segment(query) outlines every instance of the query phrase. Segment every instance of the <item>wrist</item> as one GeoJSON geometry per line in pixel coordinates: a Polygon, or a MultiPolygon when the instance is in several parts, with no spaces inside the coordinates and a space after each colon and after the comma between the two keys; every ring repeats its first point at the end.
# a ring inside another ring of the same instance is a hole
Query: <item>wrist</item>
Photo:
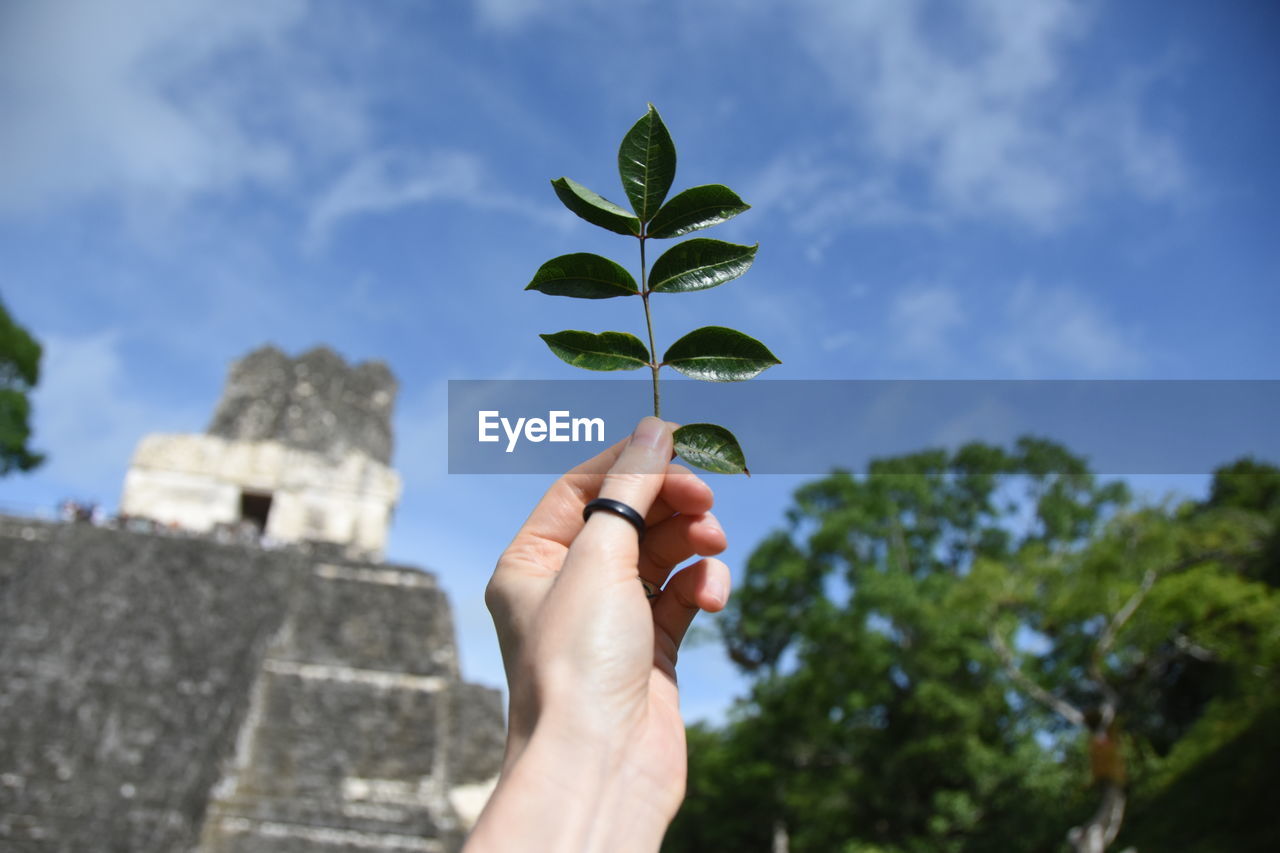
{"type": "Polygon", "coordinates": [[[602,739],[575,728],[571,719],[543,713],[522,752],[505,770],[468,843],[467,853],[486,851],[608,851],[650,853],[657,851],[675,810],[651,798],[655,780],[641,778],[627,758],[625,744],[619,739],[602,739]],[[522,846],[512,847],[511,838],[523,838],[522,846]]]}

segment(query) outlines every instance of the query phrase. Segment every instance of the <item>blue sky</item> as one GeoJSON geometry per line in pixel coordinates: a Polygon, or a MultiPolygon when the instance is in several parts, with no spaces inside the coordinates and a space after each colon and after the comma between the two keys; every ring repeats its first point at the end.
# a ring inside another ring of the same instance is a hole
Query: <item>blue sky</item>
{"type": "MultiPolygon", "coordinates": [[[[480,0],[472,2],[65,2],[6,2],[0,15],[0,295],[47,347],[35,425],[50,462],[37,473],[0,483],[0,505],[32,513],[71,495],[114,504],[133,445],[147,432],[203,430],[231,360],[269,340],[292,352],[326,342],[351,359],[384,358],[400,379],[396,463],[407,483],[390,546],[392,558],[437,570],[453,598],[467,676],[498,684],[502,673],[480,594],[495,558],[546,483],[545,478],[451,477],[445,473],[445,380],[453,378],[573,378],[536,336],[562,328],[642,330],[636,302],[558,300],[521,290],[541,261],[568,251],[598,251],[634,267],[632,242],[585,225],[560,207],[547,181],[565,174],[618,201],[617,141],[650,101],[659,107],[681,153],[675,188],[720,181],[736,189],[754,209],[707,235],[762,246],[754,269],[731,286],[662,303],[655,325],[660,348],[695,325],[731,325],[764,340],[785,362],[769,378],[1276,378],[1280,308],[1279,11],[1274,3],[1069,2],[1065,0],[704,2],[480,0]]],[[[735,570],[763,534],[781,521],[794,477],[716,480],[735,570]]],[[[714,646],[683,658],[689,715],[718,714],[741,686],[714,646]]],[[[1150,489],[1197,485],[1152,479],[1150,489]]]]}

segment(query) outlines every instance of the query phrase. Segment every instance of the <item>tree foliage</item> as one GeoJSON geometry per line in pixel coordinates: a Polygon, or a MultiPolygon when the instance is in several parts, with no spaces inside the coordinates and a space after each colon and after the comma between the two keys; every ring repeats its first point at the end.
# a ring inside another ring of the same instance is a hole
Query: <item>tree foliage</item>
{"type": "MultiPolygon", "coordinates": [[[[1065,448],[1044,440],[1022,439],[1010,450],[979,444],[876,461],[862,478],[841,471],[798,490],[784,529],[768,537],[752,555],[722,625],[727,651],[752,680],[752,690],[724,731],[692,730],[689,802],[669,834],[666,849],[730,849],[706,838],[744,839],[743,849],[765,849],[781,829],[792,852],[1062,850],[1069,829],[1113,839],[1117,831],[1139,834],[1153,804],[1280,700],[1280,600],[1263,555],[1276,532],[1277,469],[1255,463],[1219,471],[1211,499],[1199,504],[1137,506],[1121,483],[1101,483],[1065,448]],[[1126,797],[1134,818],[1123,825],[1126,797]]],[[[1161,817],[1195,821],[1194,813],[1161,817]]]]}
{"type": "Polygon", "coordinates": [[[27,330],[14,321],[2,302],[0,302],[0,477],[14,471],[29,471],[40,465],[45,456],[32,450],[28,444],[31,436],[30,419],[31,415],[30,392],[38,384],[42,348],[27,330]]]}

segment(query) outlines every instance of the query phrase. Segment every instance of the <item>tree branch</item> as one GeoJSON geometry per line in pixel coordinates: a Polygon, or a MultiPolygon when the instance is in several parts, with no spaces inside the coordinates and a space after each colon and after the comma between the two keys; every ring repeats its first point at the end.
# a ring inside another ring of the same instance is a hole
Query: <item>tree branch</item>
{"type": "Polygon", "coordinates": [[[1123,820],[1127,798],[1122,786],[1108,782],[1105,788],[1102,801],[1097,811],[1086,824],[1070,829],[1067,835],[1068,841],[1077,853],[1104,853],[1117,837],[1123,820]]]}
{"type": "Polygon", "coordinates": [[[990,642],[1000,659],[1007,674],[1025,693],[1075,726],[1085,727],[1084,714],[1072,704],[1052,694],[1025,674],[1017,664],[1012,651],[993,625],[989,632],[990,642]]]}
{"type": "Polygon", "coordinates": [[[1094,649],[1089,666],[1090,677],[1101,687],[1105,683],[1101,671],[1101,662],[1110,651],[1120,630],[1127,624],[1149,593],[1158,577],[1158,573],[1153,569],[1147,569],[1139,587],[1113,616],[1104,629],[1094,649]]]}
{"type": "Polygon", "coordinates": [[[1222,551],[1212,551],[1187,558],[1160,571],[1149,569],[1145,572],[1139,587],[1113,616],[1104,629],[1094,649],[1088,669],[1090,676],[1105,693],[1109,689],[1102,674],[1102,662],[1110,652],[1119,633],[1141,605],[1158,579],[1184,571],[1209,560],[1226,558],[1227,554],[1222,551]]]}

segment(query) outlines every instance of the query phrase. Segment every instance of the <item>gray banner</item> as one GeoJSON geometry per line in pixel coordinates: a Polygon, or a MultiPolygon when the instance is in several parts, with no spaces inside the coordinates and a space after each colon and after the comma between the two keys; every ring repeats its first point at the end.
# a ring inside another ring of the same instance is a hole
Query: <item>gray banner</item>
{"type": "MultiPolygon", "coordinates": [[[[973,441],[1005,446],[1024,435],[1050,439],[1085,457],[1099,474],[1206,474],[1224,463],[1245,455],[1272,461],[1280,459],[1280,380],[1050,381],[757,381],[727,384],[680,381],[662,382],[662,417],[678,423],[713,422],[732,430],[740,441],[753,474],[825,474],[836,466],[860,471],[869,459],[940,447],[954,448],[973,441]]],[[[650,382],[612,379],[575,381],[453,380],[449,382],[449,472],[456,474],[559,474],[628,434],[652,406],[650,382]]]]}

